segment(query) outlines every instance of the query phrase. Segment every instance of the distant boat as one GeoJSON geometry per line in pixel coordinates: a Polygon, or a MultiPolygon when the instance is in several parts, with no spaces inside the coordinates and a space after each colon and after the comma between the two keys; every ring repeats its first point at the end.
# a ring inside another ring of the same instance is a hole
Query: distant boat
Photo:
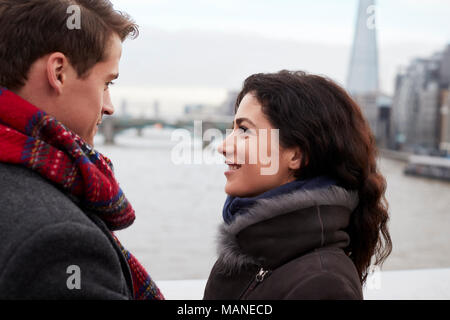
{"type": "Polygon", "coordinates": [[[422,176],[424,177],[442,180],[450,182],[450,159],[448,158],[425,156],[411,155],[409,159],[408,163],[403,172],[408,175],[422,176]]]}

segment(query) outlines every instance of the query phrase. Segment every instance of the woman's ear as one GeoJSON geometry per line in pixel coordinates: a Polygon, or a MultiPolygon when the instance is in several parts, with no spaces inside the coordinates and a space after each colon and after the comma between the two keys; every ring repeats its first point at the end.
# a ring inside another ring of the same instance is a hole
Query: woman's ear
{"type": "Polygon", "coordinates": [[[288,152],[288,165],[289,169],[293,170],[297,170],[300,169],[303,155],[299,147],[293,147],[295,148],[290,148],[288,152]]]}
{"type": "Polygon", "coordinates": [[[55,92],[59,95],[62,93],[64,84],[65,84],[67,76],[67,70],[69,65],[68,60],[64,54],[59,52],[55,52],[50,55],[47,61],[47,76],[49,83],[50,87],[55,90],[55,92]]]}

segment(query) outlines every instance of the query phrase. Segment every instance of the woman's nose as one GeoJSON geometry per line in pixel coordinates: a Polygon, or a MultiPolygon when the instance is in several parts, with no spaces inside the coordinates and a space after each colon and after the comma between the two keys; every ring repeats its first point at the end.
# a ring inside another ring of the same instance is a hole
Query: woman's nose
{"type": "Polygon", "coordinates": [[[217,151],[221,154],[226,158],[232,156],[234,151],[233,136],[234,138],[233,134],[231,134],[225,138],[222,143],[218,146],[217,151]]]}

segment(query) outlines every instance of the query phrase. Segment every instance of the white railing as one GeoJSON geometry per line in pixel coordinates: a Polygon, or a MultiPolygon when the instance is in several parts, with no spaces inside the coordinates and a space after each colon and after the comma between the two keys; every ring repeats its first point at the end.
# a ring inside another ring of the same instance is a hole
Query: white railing
{"type": "MultiPolygon", "coordinates": [[[[423,300],[434,299],[439,300],[443,299],[447,300],[450,299],[450,269],[422,269],[418,270],[410,270],[388,271],[376,272],[368,278],[367,283],[364,289],[364,296],[366,300],[423,300]]],[[[202,299],[204,289],[207,280],[170,280],[168,281],[156,281],[167,300],[198,300],[202,299]]]]}

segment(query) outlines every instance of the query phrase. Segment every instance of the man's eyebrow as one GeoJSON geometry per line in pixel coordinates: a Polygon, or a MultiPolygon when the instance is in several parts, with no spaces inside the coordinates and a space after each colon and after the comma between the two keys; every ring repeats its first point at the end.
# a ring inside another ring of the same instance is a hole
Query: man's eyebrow
{"type": "Polygon", "coordinates": [[[235,121],[236,125],[240,126],[239,125],[243,122],[245,121],[247,122],[253,126],[256,127],[256,126],[250,119],[243,117],[245,118],[237,118],[235,121]]]}
{"type": "Polygon", "coordinates": [[[119,77],[119,73],[113,73],[115,74],[110,74],[107,78],[111,80],[114,80],[118,78],[119,77]]]}

